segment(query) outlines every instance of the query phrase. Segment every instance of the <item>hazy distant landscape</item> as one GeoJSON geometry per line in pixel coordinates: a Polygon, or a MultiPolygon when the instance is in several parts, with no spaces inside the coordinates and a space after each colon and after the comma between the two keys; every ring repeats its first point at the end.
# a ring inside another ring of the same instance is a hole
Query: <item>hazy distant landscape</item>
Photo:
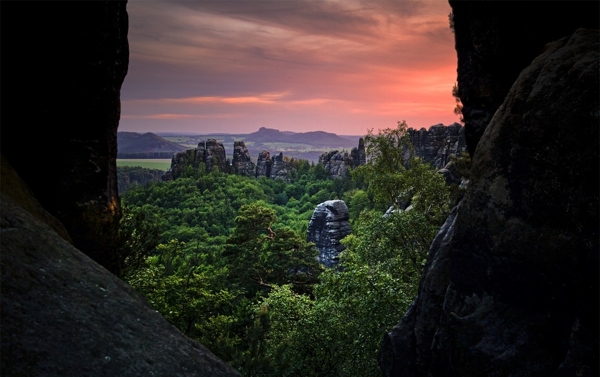
{"type": "Polygon", "coordinates": [[[357,146],[360,135],[341,135],[320,131],[297,133],[261,127],[258,131],[248,134],[213,133],[209,134],[200,134],[185,132],[164,132],[150,133],[118,132],[118,166],[138,166],[155,168],[159,169],[165,165],[165,161],[170,159],[174,153],[195,148],[201,140],[214,139],[223,144],[226,150],[227,158],[232,158],[234,141],[244,141],[252,158],[256,158],[262,150],[267,150],[272,154],[283,152],[286,157],[308,160],[316,163],[320,155],[331,150],[348,150],[357,146]],[[142,161],[140,160],[155,159],[153,163],[142,161]]]}

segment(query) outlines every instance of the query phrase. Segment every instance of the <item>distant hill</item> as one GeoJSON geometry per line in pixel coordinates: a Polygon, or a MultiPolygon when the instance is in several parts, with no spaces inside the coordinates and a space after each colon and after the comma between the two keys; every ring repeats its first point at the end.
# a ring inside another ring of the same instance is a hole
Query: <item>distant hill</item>
{"type": "Polygon", "coordinates": [[[146,133],[142,134],[131,132],[118,132],[117,137],[118,151],[117,158],[171,158],[175,152],[180,152],[186,150],[187,148],[181,145],[169,141],[153,133],[146,133]]]}
{"type": "Polygon", "coordinates": [[[317,146],[343,146],[352,147],[356,144],[354,141],[343,138],[335,134],[322,131],[317,131],[301,133],[296,133],[282,132],[278,130],[262,127],[256,132],[244,135],[244,141],[258,142],[262,143],[277,142],[303,144],[307,144],[317,146]]]}

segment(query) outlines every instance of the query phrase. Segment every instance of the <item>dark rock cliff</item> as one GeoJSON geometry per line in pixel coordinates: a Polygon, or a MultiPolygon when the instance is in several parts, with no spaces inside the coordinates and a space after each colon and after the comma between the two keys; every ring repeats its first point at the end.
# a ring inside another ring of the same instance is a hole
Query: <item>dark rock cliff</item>
{"type": "Polygon", "coordinates": [[[200,344],[189,339],[166,321],[134,290],[84,254],[79,249],[110,268],[113,255],[107,245],[121,215],[116,175],[117,129],[120,113],[120,88],[128,68],[127,20],[126,3],[117,1],[89,2],[2,2],[2,148],[0,241],[1,257],[0,337],[1,376],[233,376],[240,375],[221,362],[200,344]]]}
{"type": "Polygon", "coordinates": [[[269,151],[263,150],[259,155],[257,159],[256,170],[255,177],[271,177],[271,169],[272,163],[269,151]]]}
{"type": "Polygon", "coordinates": [[[474,155],[470,183],[464,198],[448,219],[431,246],[428,259],[416,299],[399,324],[385,336],[379,361],[385,376],[598,376],[599,170],[600,107],[599,102],[599,31],[581,29],[571,36],[549,44],[541,55],[521,73],[484,132],[474,155]]]}
{"type": "Polygon", "coordinates": [[[42,206],[64,224],[75,246],[106,266],[111,264],[110,250],[105,247],[106,234],[119,219],[121,214],[116,175],[117,129],[120,116],[120,88],[127,72],[129,55],[127,38],[128,20],[125,1],[98,1],[94,2],[3,2],[1,15],[3,27],[2,40],[2,153],[29,187],[42,206]]]}
{"type": "Polygon", "coordinates": [[[463,105],[462,111],[465,123],[466,142],[471,157],[487,125],[519,74],[543,49],[545,44],[571,34],[579,27],[598,29],[600,5],[597,1],[548,1],[540,2],[534,6],[525,6],[513,1],[473,1],[449,0],[453,15],[456,47],[458,60],[458,93],[463,105]]]}
{"type": "MultiPolygon", "coordinates": [[[[129,286],[75,248],[45,223],[24,208],[3,190],[1,197],[0,242],[2,257],[0,263],[2,294],[0,299],[1,327],[1,375],[6,376],[232,376],[240,375],[223,363],[206,348],[182,334],[149,305],[146,300],[129,286]]],[[[8,174],[3,169],[3,185],[8,174]]],[[[52,218],[48,213],[43,218],[52,218]]]]}
{"type": "Polygon", "coordinates": [[[324,153],[319,158],[318,163],[322,165],[328,173],[328,176],[333,179],[339,179],[346,176],[349,168],[355,168],[366,163],[366,154],[365,150],[364,139],[360,137],[358,147],[352,148],[351,152],[336,150],[324,153]]]}
{"type": "Polygon", "coordinates": [[[232,162],[233,169],[234,173],[246,176],[254,176],[256,167],[252,161],[249,153],[243,141],[234,141],[234,148],[232,162]]]}
{"type": "Polygon", "coordinates": [[[349,221],[349,214],[348,209],[344,201],[340,200],[330,200],[320,204],[316,207],[310,220],[307,232],[307,242],[311,242],[315,243],[316,248],[320,251],[319,262],[328,267],[333,267],[338,264],[339,253],[346,249],[339,241],[351,233],[351,227],[349,221]]]}
{"type": "Polygon", "coordinates": [[[197,148],[175,153],[172,158],[170,169],[163,175],[162,180],[166,181],[178,178],[187,169],[197,170],[201,167],[207,171],[211,171],[216,170],[226,172],[228,168],[225,151],[223,144],[218,142],[214,139],[208,139],[207,141],[201,140],[198,144],[197,148]]]}
{"type": "MultiPolygon", "coordinates": [[[[466,144],[464,134],[464,127],[458,123],[454,123],[448,126],[441,124],[431,126],[427,131],[424,127],[419,130],[408,128],[407,133],[411,143],[414,148],[414,154],[438,169],[444,168],[450,161],[450,157],[458,155],[466,150],[466,144]]],[[[407,153],[406,158],[410,157],[412,153],[407,153]]]]}

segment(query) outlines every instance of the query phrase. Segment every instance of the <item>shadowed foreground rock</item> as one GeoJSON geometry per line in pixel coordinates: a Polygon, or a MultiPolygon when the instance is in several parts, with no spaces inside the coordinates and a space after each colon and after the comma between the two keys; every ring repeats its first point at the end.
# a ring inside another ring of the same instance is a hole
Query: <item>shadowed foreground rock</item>
{"type": "Polygon", "coordinates": [[[417,298],[399,324],[385,336],[379,361],[385,376],[598,376],[599,172],[599,31],[580,29],[573,35],[550,44],[519,76],[483,134],[473,158],[470,184],[464,199],[454,211],[432,244],[417,298]]]}
{"type": "MultiPolygon", "coordinates": [[[[155,311],[141,295],[74,247],[51,228],[27,211],[3,191],[1,199],[0,245],[2,250],[1,267],[1,376],[235,376],[239,374],[219,360],[205,347],[185,336],[155,311]]],[[[3,181],[8,177],[3,168],[3,181]]]]}

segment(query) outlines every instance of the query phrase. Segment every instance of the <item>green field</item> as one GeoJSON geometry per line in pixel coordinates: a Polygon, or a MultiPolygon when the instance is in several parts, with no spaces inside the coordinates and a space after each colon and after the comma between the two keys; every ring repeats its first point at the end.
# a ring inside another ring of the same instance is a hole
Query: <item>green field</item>
{"type": "Polygon", "coordinates": [[[124,166],[138,166],[144,168],[152,169],[156,169],[165,171],[169,169],[171,165],[171,159],[117,159],[117,167],[124,166]]]}

